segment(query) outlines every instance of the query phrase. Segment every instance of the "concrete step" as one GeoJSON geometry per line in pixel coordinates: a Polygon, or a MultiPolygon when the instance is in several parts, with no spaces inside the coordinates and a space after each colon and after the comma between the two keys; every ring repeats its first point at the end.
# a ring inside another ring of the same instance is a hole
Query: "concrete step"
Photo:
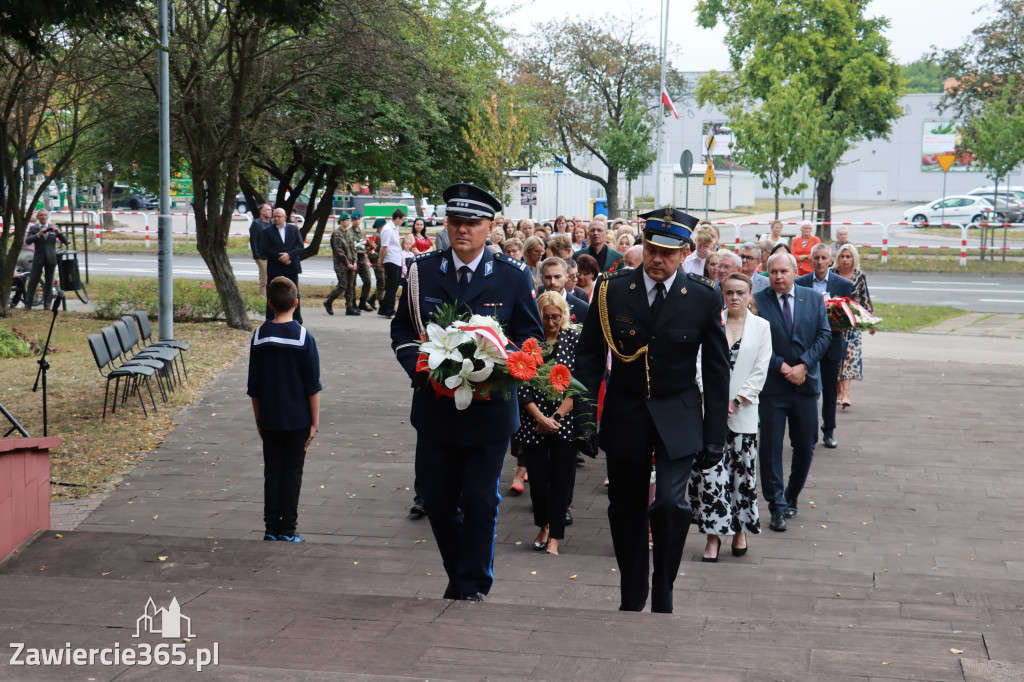
{"type": "MultiPolygon", "coordinates": [[[[494,589],[482,605],[438,599],[447,581],[426,568],[435,563],[433,549],[285,543],[112,533],[42,532],[0,569],[0,618],[9,641],[33,647],[132,646],[141,641],[131,636],[150,596],[158,608],[177,598],[195,633],[188,650],[218,642],[220,667],[207,669],[220,679],[321,679],[317,670],[357,675],[348,679],[732,679],[789,677],[823,679],[862,679],[873,676],[907,679],[963,679],[958,655],[977,660],[996,660],[1011,670],[1024,663],[1020,642],[1024,598],[1017,582],[996,580],[983,586],[957,578],[734,563],[685,562],[676,586],[676,612],[672,616],[617,612],[618,576],[601,556],[552,557],[531,551],[508,558],[494,589]]],[[[82,668],[96,679],[112,679],[115,672],[141,675],[142,668],[82,668]]],[[[0,678],[13,671],[0,659],[0,678]]]]}

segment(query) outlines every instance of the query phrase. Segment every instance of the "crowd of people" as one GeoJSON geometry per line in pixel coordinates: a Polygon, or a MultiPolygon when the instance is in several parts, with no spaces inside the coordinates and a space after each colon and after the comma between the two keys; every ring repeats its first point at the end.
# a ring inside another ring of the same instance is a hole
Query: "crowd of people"
{"type": "MultiPolygon", "coordinates": [[[[573,522],[571,510],[576,469],[601,448],[608,458],[609,519],[621,577],[622,610],[641,610],[651,593],[653,611],[671,612],[671,590],[690,523],[705,537],[704,562],[717,562],[723,541],[737,558],[747,552],[749,536],[761,533],[757,483],[770,516],[769,528],[780,533],[795,515],[819,439],[827,448],[837,448],[836,408],[850,408],[850,382],[863,377],[860,332],[832,332],[826,313],[826,298],[845,296],[873,309],[856,247],[843,236],[835,245],[822,243],[808,220],[791,241],[776,220],[761,238],[724,249],[716,226],[673,209],[643,215],[639,228],[625,221],[560,216],[550,223],[502,218],[497,203],[493,219],[474,241],[497,262],[519,263],[538,295],[527,302],[536,338],[545,340],[545,359],[556,358],[588,387],[585,397],[556,401],[527,390],[520,391],[508,443],[517,465],[507,495],[530,494],[536,531],[532,548],[556,556],[564,546],[566,526],[573,522]],[[788,428],[792,450],[790,469],[784,468],[784,435],[788,428]],[[654,564],[653,581],[647,581],[650,562],[654,564]]],[[[481,599],[494,579],[489,568],[470,579],[455,566],[469,564],[452,545],[452,509],[436,514],[430,501],[440,483],[423,484],[421,460],[466,468],[457,451],[421,457],[418,444],[416,514],[429,516],[451,579],[448,597],[481,599]]],[[[404,350],[415,326],[404,302],[392,328],[393,345],[404,367],[410,361],[404,350]]],[[[463,509],[463,523],[481,521],[472,538],[493,537],[494,499],[476,500],[486,511],[482,518],[463,509]]],[[[454,246],[428,252],[441,260],[441,277],[450,258],[461,272],[467,257],[454,246]]],[[[467,251],[469,242],[450,226],[445,231],[467,251]]],[[[509,329],[510,338],[530,332],[527,325],[509,329]]],[[[445,504],[456,491],[446,487],[445,504]]],[[[480,476],[479,468],[461,474],[480,476]]]]}
{"type": "MultiPolygon", "coordinates": [[[[428,517],[450,579],[444,597],[480,601],[493,584],[493,545],[499,495],[495,485],[510,448],[517,464],[507,495],[529,494],[536,528],[532,549],[559,555],[570,523],[576,468],[601,449],[605,453],[612,542],[620,571],[621,610],[643,610],[650,595],[652,612],[671,612],[673,585],[691,524],[704,538],[703,561],[718,562],[724,541],[736,558],[747,553],[749,536],[761,534],[758,482],[770,516],[769,529],[782,533],[795,515],[819,439],[827,449],[837,447],[837,408],[851,408],[850,382],[863,377],[860,332],[832,332],[824,300],[845,296],[873,309],[856,247],[844,240],[835,245],[822,243],[808,220],[789,241],[776,220],[760,239],[723,249],[717,227],[672,208],[645,214],[639,229],[626,221],[559,216],[553,223],[503,219],[497,199],[470,184],[446,189],[447,224],[431,241],[421,218],[401,237],[404,211],[374,222],[378,247],[369,250],[355,214],[342,215],[330,240],[339,283],[324,306],[344,296],[347,314],[358,314],[369,303],[367,265],[377,268],[379,314],[391,319],[392,348],[415,386],[411,422],[417,431],[414,515],[428,517]],[[462,409],[425,387],[418,365],[418,343],[432,314],[448,303],[467,313],[497,317],[513,345],[531,338],[543,341],[543,356],[566,366],[587,390],[558,400],[524,387],[512,400],[473,401],[462,409]],[[788,473],[783,461],[786,430],[793,450],[788,473]],[[363,294],[356,304],[356,275],[363,276],[363,294]]],[[[289,275],[289,231],[282,212],[271,212],[272,224],[257,231],[269,278],[289,275]]],[[[267,533],[298,538],[291,521],[267,533]]],[[[300,320],[297,287],[294,300],[269,307],[293,306],[294,320],[300,320]]]]}

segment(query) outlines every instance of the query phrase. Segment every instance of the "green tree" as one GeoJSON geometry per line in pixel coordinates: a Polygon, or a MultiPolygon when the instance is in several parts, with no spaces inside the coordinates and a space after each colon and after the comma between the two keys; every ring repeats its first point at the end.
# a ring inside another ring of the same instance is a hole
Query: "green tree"
{"type": "Polygon", "coordinates": [[[994,181],[997,194],[1000,180],[1004,179],[1024,161],[1024,105],[1015,102],[1016,90],[1016,78],[1012,76],[1007,79],[999,97],[987,101],[978,112],[970,114],[962,131],[963,135],[959,151],[973,153],[981,164],[989,170],[989,177],[994,181]]]}
{"type": "MultiPolygon", "coordinates": [[[[13,40],[0,38],[0,214],[7,229],[0,230],[0,285],[3,291],[9,291],[27,226],[35,206],[45,192],[50,181],[62,177],[80,152],[82,136],[100,120],[95,101],[105,94],[107,87],[94,56],[92,36],[89,32],[60,30],[39,37],[52,48],[45,54],[36,53],[13,40]]],[[[9,314],[9,298],[4,296],[0,298],[0,316],[9,314]]]]}
{"type": "Polygon", "coordinates": [[[509,190],[508,171],[513,167],[530,164],[532,160],[527,156],[531,135],[529,119],[530,110],[519,107],[511,88],[507,84],[499,82],[498,86],[482,100],[481,105],[470,110],[463,134],[483,175],[485,188],[490,190],[506,204],[510,199],[509,190]]]}
{"type": "MultiPolygon", "coordinates": [[[[940,62],[944,71],[957,80],[944,96],[941,105],[942,109],[952,109],[959,120],[967,120],[970,115],[983,107],[985,103],[1000,98],[1009,77],[1024,74],[1024,32],[1021,28],[1024,24],[1024,0],[999,0],[996,13],[992,20],[978,26],[960,47],[943,53],[940,62]]],[[[1014,104],[1024,103],[1024,92],[1019,89],[1011,94],[1014,104]]]]}
{"type": "Polygon", "coordinates": [[[632,207],[632,182],[657,159],[657,151],[650,146],[653,130],[653,126],[645,107],[635,94],[625,102],[621,124],[616,126],[613,120],[609,119],[608,124],[609,129],[601,143],[601,149],[611,164],[620,169],[628,183],[628,191],[627,206],[632,207]]]}
{"type": "Polygon", "coordinates": [[[909,94],[920,93],[943,93],[943,84],[947,76],[943,66],[932,56],[926,55],[902,67],[905,80],[905,92],[909,94]]]}
{"type": "MultiPolygon", "coordinates": [[[[702,0],[698,4],[698,24],[710,29],[722,21],[728,30],[725,40],[738,87],[733,94],[736,99],[767,99],[773,86],[795,74],[801,74],[816,94],[822,122],[809,162],[810,173],[817,180],[818,204],[827,221],[831,220],[831,198],[835,167],[853,142],[887,136],[891,130],[891,122],[902,114],[898,101],[902,91],[902,72],[891,54],[888,40],[881,34],[887,19],[864,17],[867,0],[702,0]]],[[[827,239],[831,232],[826,225],[821,235],[827,239]]]]}
{"type": "MultiPolygon", "coordinates": [[[[762,187],[774,189],[775,218],[779,217],[780,193],[795,194],[807,188],[804,184],[783,188],[783,184],[808,162],[815,147],[814,140],[822,126],[822,115],[818,107],[817,93],[807,86],[805,78],[798,74],[790,79],[774,83],[763,102],[745,101],[734,104],[728,111],[730,126],[734,135],[736,160],[762,179],[762,187]]],[[[717,101],[729,98],[734,85],[728,76],[713,80],[709,79],[702,84],[697,97],[717,101]]]]}
{"type": "MultiPolygon", "coordinates": [[[[649,155],[650,135],[653,128],[636,125],[634,113],[638,97],[657,103],[660,73],[657,49],[641,37],[641,21],[637,18],[624,22],[609,15],[601,20],[553,21],[539,26],[520,57],[519,78],[537,89],[537,103],[549,112],[551,132],[548,147],[574,174],[601,184],[606,193],[611,218],[619,215],[619,175],[628,167],[633,168],[649,155]],[[622,145],[626,138],[634,144],[630,150],[622,145]],[[606,149],[616,152],[610,157],[606,149]],[[646,129],[647,139],[641,138],[646,129]]],[[[673,70],[667,76],[667,89],[677,92],[682,90],[682,77],[673,70]]]]}

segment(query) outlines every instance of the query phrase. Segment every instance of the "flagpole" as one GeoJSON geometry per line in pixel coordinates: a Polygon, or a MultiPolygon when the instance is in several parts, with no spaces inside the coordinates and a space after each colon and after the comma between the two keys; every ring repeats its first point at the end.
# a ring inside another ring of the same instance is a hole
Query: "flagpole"
{"type": "Polygon", "coordinates": [[[660,50],[660,85],[658,97],[658,119],[657,142],[655,165],[655,209],[660,208],[662,204],[660,196],[661,185],[660,181],[661,167],[661,155],[663,143],[664,100],[665,86],[665,69],[667,53],[667,33],[669,0],[663,0],[662,6],[661,19],[659,26],[660,50]]]}

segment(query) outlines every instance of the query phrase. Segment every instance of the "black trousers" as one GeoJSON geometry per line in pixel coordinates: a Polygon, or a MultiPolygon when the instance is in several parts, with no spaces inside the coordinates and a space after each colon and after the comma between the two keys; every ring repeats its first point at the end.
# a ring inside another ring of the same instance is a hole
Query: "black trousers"
{"type": "MultiPolygon", "coordinates": [[[[268,287],[270,282],[278,276],[283,276],[291,280],[296,286],[299,303],[296,307],[293,317],[294,320],[302,324],[301,307],[301,294],[298,290],[299,283],[297,274],[286,274],[276,273],[272,275],[268,272],[268,287]]],[[[275,314],[268,301],[266,308],[266,321],[273,321],[275,314]]]]}
{"type": "Polygon", "coordinates": [[[523,450],[530,479],[529,487],[532,504],[535,525],[540,528],[549,525],[549,537],[560,540],[564,539],[565,514],[571,494],[576,463],[576,448],[573,443],[553,435],[543,436],[542,444],[536,445],[524,445],[523,450]]]}
{"type": "Polygon", "coordinates": [[[826,435],[834,432],[836,428],[836,412],[837,384],[841,360],[833,361],[823,358],[819,363],[822,386],[822,406],[821,410],[822,422],[822,430],[826,435]]]}
{"type": "Polygon", "coordinates": [[[380,304],[380,310],[391,315],[395,314],[396,310],[396,297],[397,291],[401,278],[401,265],[389,263],[384,263],[383,266],[385,278],[385,288],[383,301],[380,304]]]}
{"type": "Polygon", "coordinates": [[[13,294],[10,300],[10,308],[13,309],[25,298],[26,290],[26,281],[28,276],[25,272],[20,275],[16,275],[13,280],[12,286],[13,290],[13,294]]]}
{"type": "Polygon", "coordinates": [[[507,438],[489,443],[460,447],[420,436],[417,440],[415,470],[417,487],[422,495],[429,521],[449,579],[448,594],[488,593],[493,583],[493,566],[496,523],[500,498],[498,491],[500,473],[509,442],[507,438]]]}
{"type": "Polygon", "coordinates": [[[43,308],[50,308],[52,296],[52,283],[56,266],[55,264],[43,264],[43,254],[39,253],[34,260],[31,272],[29,278],[25,295],[25,309],[31,309],[37,286],[42,278],[43,308]]]}
{"type": "Polygon", "coordinates": [[[656,434],[653,450],[656,473],[655,501],[649,505],[650,464],[617,458],[608,458],[609,498],[609,518],[614,549],[620,574],[621,611],[643,611],[648,595],[649,554],[653,555],[653,574],[650,585],[652,612],[671,613],[674,580],[679,570],[682,553],[692,516],[686,490],[694,455],[690,455],[674,460],[669,459],[664,443],[656,434]],[[649,551],[647,539],[648,520],[654,545],[653,552],[649,551]]]}
{"type": "Polygon", "coordinates": [[[309,428],[285,431],[263,430],[264,478],[264,495],[265,499],[264,514],[266,532],[273,535],[295,535],[297,524],[298,504],[301,486],[305,455],[303,447],[309,435],[309,428]]]}

